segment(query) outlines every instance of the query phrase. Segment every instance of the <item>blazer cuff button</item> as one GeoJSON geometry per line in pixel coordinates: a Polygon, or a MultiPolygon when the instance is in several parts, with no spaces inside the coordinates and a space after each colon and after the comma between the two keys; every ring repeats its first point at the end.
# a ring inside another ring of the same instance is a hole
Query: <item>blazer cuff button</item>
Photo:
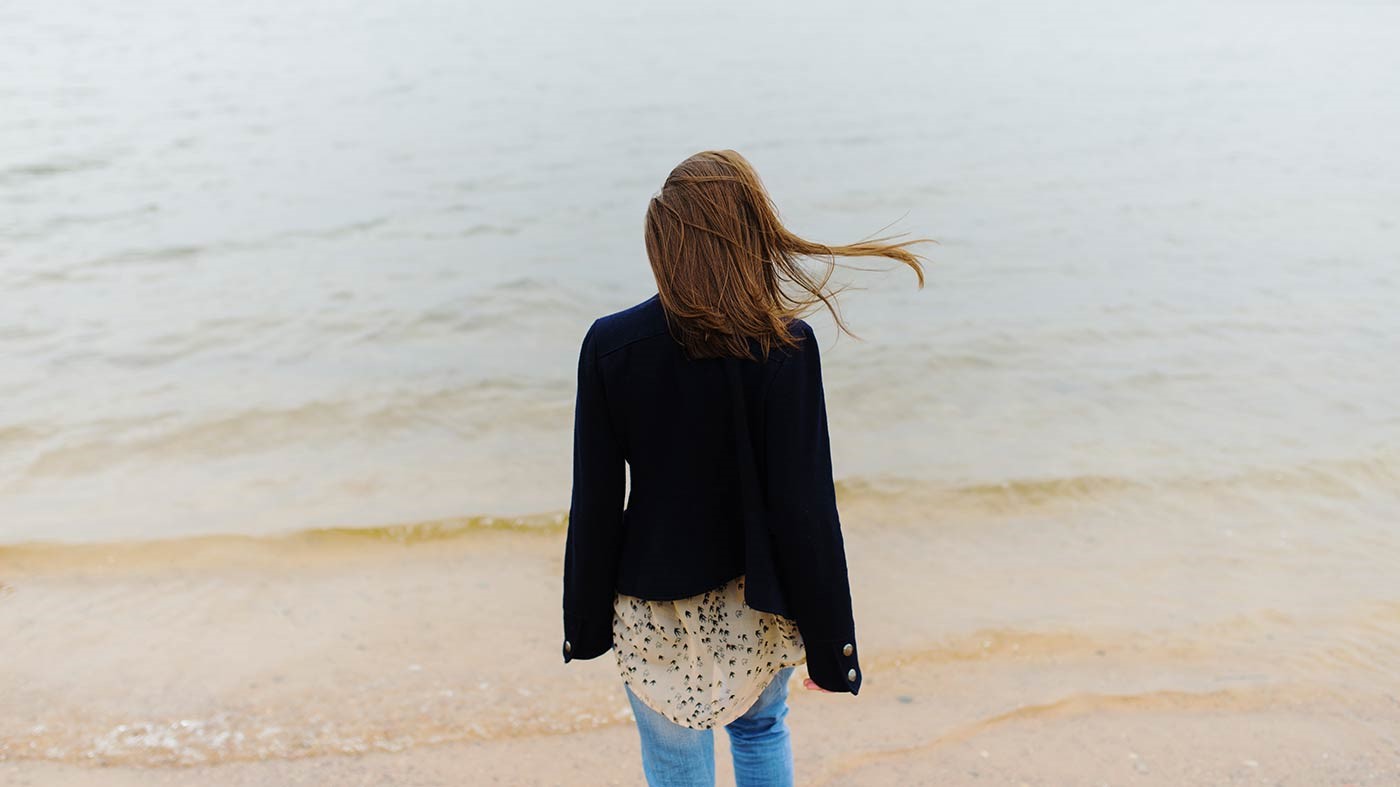
{"type": "Polygon", "coordinates": [[[563,644],[564,649],[565,653],[571,653],[571,643],[566,639],[563,644]]]}
{"type": "Polygon", "coordinates": [[[846,656],[851,656],[853,652],[853,646],[851,643],[847,643],[843,648],[842,653],[846,656]]]}
{"type": "Polygon", "coordinates": [[[854,682],[857,677],[857,673],[855,669],[850,669],[846,675],[848,682],[854,682]]]}

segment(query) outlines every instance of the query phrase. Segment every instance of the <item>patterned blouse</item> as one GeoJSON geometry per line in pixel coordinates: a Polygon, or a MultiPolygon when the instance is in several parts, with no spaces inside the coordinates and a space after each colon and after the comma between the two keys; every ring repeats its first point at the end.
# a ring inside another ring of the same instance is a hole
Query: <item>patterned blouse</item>
{"type": "Polygon", "coordinates": [[[739,575],[719,587],[691,597],[673,600],[650,600],[617,593],[614,604],[613,642],[620,675],[641,701],[676,724],[700,730],[726,725],[746,712],[770,682],[775,672],[785,667],[805,663],[805,648],[798,626],[788,618],[748,607],[744,602],[744,575],[739,575]]]}

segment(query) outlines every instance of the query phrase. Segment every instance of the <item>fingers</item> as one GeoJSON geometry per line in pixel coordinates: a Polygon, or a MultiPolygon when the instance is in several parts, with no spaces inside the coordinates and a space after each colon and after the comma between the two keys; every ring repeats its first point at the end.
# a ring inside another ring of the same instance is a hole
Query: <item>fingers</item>
{"type": "Polygon", "coordinates": [[[803,682],[804,687],[808,689],[824,693],[834,693],[819,686],[809,677],[804,679],[803,682]]]}

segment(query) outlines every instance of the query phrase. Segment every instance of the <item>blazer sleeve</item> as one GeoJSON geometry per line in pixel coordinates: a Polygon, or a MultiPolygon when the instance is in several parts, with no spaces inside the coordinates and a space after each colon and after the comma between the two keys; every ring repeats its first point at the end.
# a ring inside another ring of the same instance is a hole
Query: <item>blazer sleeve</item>
{"type": "Polygon", "coordinates": [[[585,334],[579,355],[573,437],[573,477],[563,567],[563,613],[564,637],[562,652],[564,662],[599,657],[612,647],[613,605],[622,538],[625,485],[625,459],[622,446],[611,423],[597,353],[597,320],[585,334]]]}
{"type": "Polygon", "coordinates": [[[790,608],[806,646],[808,676],[819,686],[830,691],[858,694],[862,681],[843,538],[836,503],[820,356],[815,334],[805,321],[797,320],[802,347],[784,359],[772,379],[763,400],[766,455],[766,503],[777,563],[783,576],[790,608]]]}

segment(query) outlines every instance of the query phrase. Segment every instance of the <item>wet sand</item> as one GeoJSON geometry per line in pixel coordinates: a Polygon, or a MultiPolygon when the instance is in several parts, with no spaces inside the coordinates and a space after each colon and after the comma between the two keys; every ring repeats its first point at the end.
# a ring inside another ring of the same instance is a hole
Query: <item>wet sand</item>
{"type": "MultiPolygon", "coordinates": [[[[935,499],[845,487],[841,501],[867,684],[859,697],[809,693],[793,678],[790,721],[802,784],[1400,784],[1400,602],[1394,601],[1393,546],[1374,540],[1363,553],[1346,546],[1344,517],[1334,520],[1333,546],[1295,562],[1283,556],[1275,519],[1219,489],[1209,497],[1229,533],[1208,517],[1182,518],[1154,544],[1114,524],[1127,510],[1147,504],[1143,490],[1099,492],[1095,502],[1020,494],[953,503],[943,495],[935,523],[923,515],[935,499]]],[[[7,548],[0,628],[8,633],[0,676],[0,770],[7,784],[640,784],[639,746],[612,656],[564,665],[559,655],[559,570],[563,532],[556,524],[311,534],[281,539],[210,539],[128,546],[7,548]]],[[[721,733],[716,750],[723,769],[729,756],[721,733]]]]}
{"type": "MultiPolygon", "coordinates": [[[[1400,781],[1394,740],[1326,713],[1315,718],[1308,710],[1241,713],[1220,707],[1189,707],[1070,713],[1064,718],[1007,721],[976,730],[951,730],[907,746],[891,746],[891,737],[900,737],[893,712],[881,721],[874,711],[857,712],[794,699],[792,719],[798,784],[842,787],[927,784],[1035,785],[1039,787],[1114,784],[1177,786],[1182,785],[1393,785],[1400,781]],[[821,756],[816,751],[829,747],[859,750],[860,754],[821,756]]],[[[162,785],[257,786],[272,784],[406,785],[641,785],[636,733],[622,723],[561,738],[535,737],[434,747],[411,753],[334,757],[176,769],[93,768],[50,764],[2,764],[0,774],[16,785],[71,785],[75,787],[141,787],[162,785]]],[[[734,783],[723,735],[716,739],[718,784],[734,783]]],[[[871,704],[890,712],[897,703],[883,690],[871,704]]]]}

